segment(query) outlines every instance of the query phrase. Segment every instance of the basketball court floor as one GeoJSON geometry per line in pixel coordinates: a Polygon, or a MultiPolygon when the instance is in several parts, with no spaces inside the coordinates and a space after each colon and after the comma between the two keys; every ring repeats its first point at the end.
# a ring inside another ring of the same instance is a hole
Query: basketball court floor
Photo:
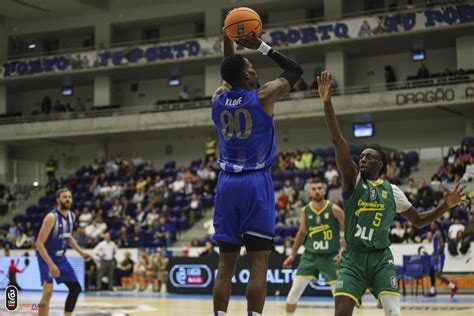
{"type": "MultiPolygon", "coordinates": [[[[206,296],[120,292],[101,292],[97,293],[88,293],[81,295],[74,315],[120,316],[131,315],[135,316],[144,315],[170,315],[174,316],[183,315],[212,315],[212,296],[206,296]]],[[[447,295],[440,295],[435,298],[426,298],[422,296],[411,296],[401,297],[403,316],[418,316],[422,315],[441,316],[474,316],[474,295],[458,295],[452,299],[447,295]]],[[[334,304],[332,298],[303,297],[296,312],[295,316],[315,315],[322,316],[332,316],[334,312],[334,304]]],[[[37,315],[37,311],[32,310],[31,304],[39,302],[40,292],[20,292],[19,297],[19,306],[15,312],[7,312],[5,308],[5,295],[0,296],[0,315],[37,315]]],[[[384,315],[382,310],[376,308],[376,301],[372,296],[368,295],[363,298],[363,307],[355,311],[354,315],[365,316],[384,315]]],[[[264,311],[264,315],[284,315],[285,297],[268,297],[264,311]]],[[[233,296],[228,311],[228,315],[246,315],[246,307],[245,296],[233,296]]],[[[63,310],[66,293],[54,293],[50,315],[63,315],[63,310]]]]}

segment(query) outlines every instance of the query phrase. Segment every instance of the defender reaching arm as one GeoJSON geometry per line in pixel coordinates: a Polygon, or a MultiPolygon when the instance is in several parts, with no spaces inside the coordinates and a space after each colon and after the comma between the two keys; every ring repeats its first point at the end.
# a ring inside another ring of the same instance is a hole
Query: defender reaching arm
{"type": "Polygon", "coordinates": [[[331,76],[327,71],[323,71],[321,75],[317,77],[319,95],[324,105],[324,110],[326,123],[331,135],[332,141],[335,147],[336,159],[336,164],[338,169],[341,173],[343,182],[342,187],[343,193],[348,193],[353,191],[355,186],[358,172],[358,166],[352,161],[348,144],[346,140],[343,136],[332,105],[331,98],[331,76]]]}

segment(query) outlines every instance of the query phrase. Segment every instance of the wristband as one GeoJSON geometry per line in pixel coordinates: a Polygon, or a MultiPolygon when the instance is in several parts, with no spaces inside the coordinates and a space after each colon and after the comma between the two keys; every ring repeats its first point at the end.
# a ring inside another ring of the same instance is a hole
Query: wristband
{"type": "Polygon", "coordinates": [[[271,47],[263,41],[261,41],[261,43],[257,50],[261,52],[264,55],[268,55],[268,54],[271,49],[271,47]]]}
{"type": "Polygon", "coordinates": [[[344,232],[341,232],[339,233],[340,239],[344,239],[345,235],[344,232]]]}

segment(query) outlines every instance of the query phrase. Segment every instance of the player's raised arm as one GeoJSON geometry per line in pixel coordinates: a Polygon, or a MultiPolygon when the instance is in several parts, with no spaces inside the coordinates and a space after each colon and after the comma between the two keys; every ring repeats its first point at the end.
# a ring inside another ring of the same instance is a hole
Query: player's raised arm
{"type": "MultiPolygon", "coordinates": [[[[223,34],[223,43],[224,47],[223,52],[223,56],[224,60],[229,57],[235,55],[235,50],[233,41],[226,36],[225,31],[223,34]]],[[[231,86],[227,83],[228,82],[222,81],[221,86],[218,87],[214,93],[212,97],[212,102],[220,95],[225,92],[231,90],[231,86]]]]}
{"type": "Polygon", "coordinates": [[[341,131],[340,126],[337,120],[331,100],[331,79],[330,75],[327,71],[323,71],[321,75],[317,77],[318,89],[319,94],[324,106],[324,110],[326,123],[331,135],[332,141],[335,147],[336,160],[337,168],[341,173],[343,181],[343,187],[342,189],[343,193],[348,192],[352,192],[355,186],[358,170],[357,165],[352,161],[348,144],[341,131]]]}
{"type": "Polygon", "coordinates": [[[278,78],[263,85],[259,90],[259,100],[265,112],[269,115],[273,115],[274,103],[280,98],[288,94],[296,82],[300,79],[303,74],[303,70],[301,66],[293,60],[282,53],[272,48],[255,35],[255,31],[248,36],[239,39],[238,43],[249,49],[259,50],[262,54],[267,56],[276,62],[279,67],[283,69],[283,73],[278,78]]]}
{"type": "MultiPolygon", "coordinates": [[[[444,203],[441,204],[433,210],[420,213],[412,206],[405,210],[400,210],[401,214],[408,220],[417,228],[421,228],[435,221],[441,217],[446,212],[457,205],[462,202],[462,198],[466,193],[466,185],[460,187],[460,183],[458,183],[453,191],[447,190],[447,192],[444,203]]],[[[410,202],[406,202],[407,204],[410,202]]]]}

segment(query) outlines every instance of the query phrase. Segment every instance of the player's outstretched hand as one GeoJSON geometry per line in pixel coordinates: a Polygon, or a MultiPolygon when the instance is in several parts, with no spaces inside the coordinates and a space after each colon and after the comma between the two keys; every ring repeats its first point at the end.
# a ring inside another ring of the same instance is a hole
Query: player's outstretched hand
{"type": "Polygon", "coordinates": [[[52,277],[56,278],[60,276],[60,272],[58,268],[55,264],[52,264],[49,268],[51,276],[52,277]]]}
{"type": "Polygon", "coordinates": [[[465,185],[461,187],[461,182],[458,182],[455,187],[456,188],[452,191],[450,190],[446,190],[446,192],[445,201],[449,208],[452,208],[463,202],[463,201],[462,197],[467,193],[466,189],[467,185],[465,185]]]}
{"type": "Polygon", "coordinates": [[[93,258],[92,257],[91,255],[87,253],[83,253],[82,256],[84,259],[84,260],[88,262],[89,261],[93,258]]]}
{"type": "Polygon", "coordinates": [[[249,49],[257,50],[261,43],[261,41],[257,36],[255,32],[253,32],[248,35],[240,37],[238,41],[235,41],[239,44],[249,49]]]}
{"type": "Polygon", "coordinates": [[[292,268],[292,264],[295,258],[295,256],[291,255],[287,257],[284,262],[283,265],[284,268],[292,268]]]}
{"type": "Polygon", "coordinates": [[[331,100],[331,76],[329,72],[325,71],[321,72],[321,76],[317,76],[316,79],[317,80],[319,96],[323,102],[326,102],[331,100]]]}

